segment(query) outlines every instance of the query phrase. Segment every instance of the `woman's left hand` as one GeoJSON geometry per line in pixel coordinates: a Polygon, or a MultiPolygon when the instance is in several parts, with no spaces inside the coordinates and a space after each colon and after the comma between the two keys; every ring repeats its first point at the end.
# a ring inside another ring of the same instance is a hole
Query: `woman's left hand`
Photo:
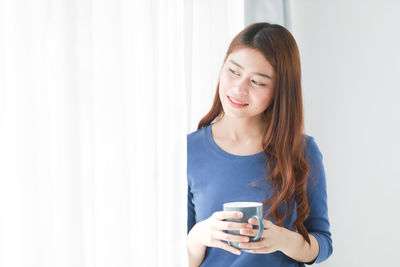
{"type": "MultiPolygon", "coordinates": [[[[272,253],[276,251],[282,251],[284,247],[286,236],[286,228],[276,225],[270,221],[264,219],[264,230],[262,235],[259,241],[251,242],[240,242],[239,247],[244,249],[249,248],[253,249],[245,252],[251,253],[260,254],[272,253]]],[[[255,237],[258,233],[258,229],[241,229],[239,234],[243,235],[255,237]]],[[[258,225],[258,221],[254,218],[250,218],[248,221],[249,223],[254,225],[258,225]]]]}

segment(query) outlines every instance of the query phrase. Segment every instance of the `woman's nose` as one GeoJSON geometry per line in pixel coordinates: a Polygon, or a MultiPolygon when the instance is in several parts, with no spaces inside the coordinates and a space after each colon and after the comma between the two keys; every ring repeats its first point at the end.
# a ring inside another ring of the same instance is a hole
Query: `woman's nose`
{"type": "Polygon", "coordinates": [[[238,80],[235,86],[236,90],[241,93],[247,93],[248,89],[248,82],[246,78],[241,78],[243,79],[238,80]]]}

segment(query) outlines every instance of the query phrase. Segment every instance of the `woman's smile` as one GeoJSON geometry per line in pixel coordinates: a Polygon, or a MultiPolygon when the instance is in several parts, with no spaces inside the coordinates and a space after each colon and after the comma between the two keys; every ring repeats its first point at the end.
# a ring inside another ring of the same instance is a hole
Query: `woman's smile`
{"type": "Polygon", "coordinates": [[[227,96],[228,100],[233,107],[239,108],[243,108],[247,106],[249,105],[247,104],[242,104],[238,103],[234,100],[229,97],[231,96],[227,96]]]}

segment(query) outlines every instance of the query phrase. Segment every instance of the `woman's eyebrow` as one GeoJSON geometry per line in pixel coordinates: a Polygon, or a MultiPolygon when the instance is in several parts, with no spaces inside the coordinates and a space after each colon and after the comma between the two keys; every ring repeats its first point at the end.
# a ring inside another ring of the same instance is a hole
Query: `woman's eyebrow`
{"type": "MultiPolygon", "coordinates": [[[[268,78],[272,80],[272,79],[269,75],[261,73],[256,72],[252,72],[252,74],[255,74],[263,77],[268,78]]],[[[243,67],[233,60],[229,59],[231,60],[228,60],[240,68],[243,69],[243,67]]]]}

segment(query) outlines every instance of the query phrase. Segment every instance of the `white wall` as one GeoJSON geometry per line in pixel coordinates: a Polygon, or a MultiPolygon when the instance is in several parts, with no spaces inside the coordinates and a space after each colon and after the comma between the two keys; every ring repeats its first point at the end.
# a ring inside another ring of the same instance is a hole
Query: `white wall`
{"type": "Polygon", "coordinates": [[[291,9],[293,33],[299,45],[302,63],[306,128],[306,132],[315,137],[323,154],[327,179],[329,212],[334,250],[332,256],[320,266],[400,266],[398,262],[400,230],[400,141],[400,88],[399,84],[400,70],[400,30],[399,1],[345,1],[309,0],[307,1],[292,1],[291,9]]]}

